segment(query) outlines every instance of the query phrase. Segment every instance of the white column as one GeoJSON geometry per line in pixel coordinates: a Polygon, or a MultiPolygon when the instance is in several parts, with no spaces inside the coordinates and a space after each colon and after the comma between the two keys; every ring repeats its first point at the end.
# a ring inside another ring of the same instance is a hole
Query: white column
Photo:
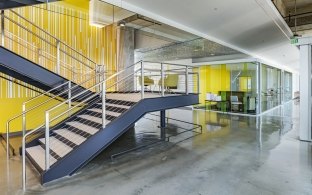
{"type": "Polygon", "coordinates": [[[300,48],[300,135],[299,133],[300,140],[307,141],[311,141],[311,110],[312,112],[311,105],[311,45],[301,45],[300,48]]]}

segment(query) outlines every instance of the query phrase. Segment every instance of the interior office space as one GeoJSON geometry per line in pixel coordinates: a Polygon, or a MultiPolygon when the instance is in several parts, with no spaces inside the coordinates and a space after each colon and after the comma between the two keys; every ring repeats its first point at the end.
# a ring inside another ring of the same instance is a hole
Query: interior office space
{"type": "Polygon", "coordinates": [[[5,194],[54,194],[58,193],[79,194],[159,194],[289,194],[293,193],[312,194],[311,175],[312,146],[311,141],[311,37],[311,2],[303,0],[288,1],[284,0],[236,0],[231,2],[210,0],[205,2],[171,1],[105,0],[24,1],[10,0],[1,4],[0,91],[0,132],[1,150],[0,171],[3,175],[0,184],[5,194]]]}

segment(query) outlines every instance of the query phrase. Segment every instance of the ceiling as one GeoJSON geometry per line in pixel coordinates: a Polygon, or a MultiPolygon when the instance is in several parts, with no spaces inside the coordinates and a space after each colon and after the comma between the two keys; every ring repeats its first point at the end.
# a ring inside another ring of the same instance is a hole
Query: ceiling
{"type": "Polygon", "coordinates": [[[312,36],[312,0],[273,0],[273,2],[276,6],[280,13],[284,18],[286,22],[291,29],[294,33],[300,36],[312,36]]]}
{"type": "MultiPolygon", "coordinates": [[[[312,1],[310,0],[296,0],[297,8],[299,9],[312,4],[312,1]]],[[[282,0],[284,4],[287,9],[293,9],[295,4],[295,0],[282,0]]]]}
{"type": "Polygon", "coordinates": [[[208,0],[204,1],[200,0],[143,0],[105,0],[105,1],[151,18],[153,18],[161,22],[181,29],[199,36],[210,40],[260,59],[268,63],[279,67],[286,66],[290,70],[298,70],[299,54],[297,47],[290,45],[290,38],[293,34],[281,17],[270,0],[233,0],[229,1],[223,0],[208,0]]]}
{"type": "Polygon", "coordinates": [[[136,14],[121,21],[127,26],[135,29],[135,44],[136,60],[159,61],[167,61],[187,59],[198,60],[203,58],[208,59],[214,59],[217,57],[221,57],[229,59],[237,59],[237,57],[247,57],[247,56],[237,51],[222,45],[187,32],[165,24],[144,16],[136,14]]]}

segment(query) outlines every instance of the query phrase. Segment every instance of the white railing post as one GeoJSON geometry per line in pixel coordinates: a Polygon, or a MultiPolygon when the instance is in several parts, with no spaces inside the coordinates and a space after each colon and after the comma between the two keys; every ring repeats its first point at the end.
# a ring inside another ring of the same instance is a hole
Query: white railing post
{"type": "MultiPolygon", "coordinates": [[[[70,80],[68,83],[68,110],[72,109],[71,108],[72,100],[71,99],[72,95],[71,92],[71,88],[72,84],[70,80]]],[[[71,115],[69,110],[68,116],[70,116],[71,115]]]]}
{"type": "Polygon", "coordinates": [[[22,135],[24,136],[26,133],[26,105],[27,104],[23,103],[22,108],[22,114],[23,112],[22,117],[22,135]]]}
{"type": "Polygon", "coordinates": [[[164,97],[164,66],[162,62],[161,65],[161,96],[164,97]]]}
{"type": "Polygon", "coordinates": [[[106,124],[106,102],[105,98],[106,94],[106,84],[104,80],[102,83],[102,127],[105,128],[106,124]]]}
{"type": "Polygon", "coordinates": [[[22,187],[24,192],[26,189],[26,160],[25,151],[26,147],[25,149],[26,145],[25,147],[26,142],[26,138],[27,137],[23,136],[22,141],[22,187]]]}
{"type": "Polygon", "coordinates": [[[48,170],[50,167],[50,145],[49,140],[50,142],[49,137],[49,111],[46,111],[45,114],[45,142],[45,170],[48,170]]]}
{"type": "Polygon", "coordinates": [[[57,68],[56,72],[57,70],[57,74],[60,74],[61,69],[60,66],[60,42],[58,39],[56,42],[57,56],[56,55],[57,59],[56,58],[57,62],[57,65],[56,70],[57,68]]]}
{"type": "Polygon", "coordinates": [[[7,154],[7,158],[8,160],[10,156],[9,143],[9,135],[10,137],[9,132],[10,132],[9,129],[9,122],[7,122],[6,127],[7,132],[6,133],[6,148],[7,154]]]}
{"type": "Polygon", "coordinates": [[[188,86],[189,88],[188,83],[189,83],[188,80],[189,80],[188,77],[189,73],[188,66],[186,66],[186,73],[185,77],[186,75],[185,82],[185,88],[186,94],[189,94],[189,89],[188,86]]]}
{"type": "Polygon", "coordinates": [[[144,71],[143,62],[141,62],[141,99],[144,99],[144,71]]]}
{"type": "Polygon", "coordinates": [[[5,31],[4,26],[5,28],[4,23],[4,18],[5,20],[4,15],[4,10],[1,10],[1,44],[4,48],[5,42],[4,44],[5,40],[5,34],[4,36],[5,31]]]}
{"type": "MultiPolygon", "coordinates": [[[[200,75],[199,75],[199,72],[197,72],[196,76],[197,75],[197,92],[199,94],[199,91],[200,91],[200,75]]],[[[198,70],[199,71],[199,70],[198,70]]]]}

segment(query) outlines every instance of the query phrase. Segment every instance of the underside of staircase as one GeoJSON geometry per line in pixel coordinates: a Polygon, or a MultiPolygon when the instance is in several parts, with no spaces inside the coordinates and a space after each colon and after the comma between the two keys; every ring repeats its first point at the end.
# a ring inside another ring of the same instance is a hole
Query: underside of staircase
{"type": "MultiPolygon", "coordinates": [[[[65,78],[27,59],[1,46],[0,47],[0,72],[15,78],[45,91],[48,91],[57,87],[69,81],[65,78]]],[[[72,82],[71,86],[76,88],[72,93],[73,96],[85,90],[84,86],[77,85],[76,83],[72,82]]],[[[68,89],[68,85],[63,85],[63,86],[49,92],[52,94],[57,95],[64,90],[68,89]]],[[[67,93],[65,93],[59,97],[67,99],[67,93]]],[[[79,96],[75,100],[79,101],[79,96]]],[[[91,90],[89,94],[92,94],[91,90]]]]}
{"type": "Polygon", "coordinates": [[[157,111],[192,105],[198,103],[198,94],[176,95],[161,97],[157,94],[145,94],[149,98],[141,99],[140,93],[132,93],[128,94],[118,93],[110,93],[106,95],[106,125],[104,129],[102,126],[102,106],[101,97],[97,97],[90,102],[86,107],[64,121],[54,126],[51,131],[50,138],[50,168],[45,171],[45,140],[44,135],[38,137],[30,142],[26,146],[26,155],[30,161],[41,174],[41,183],[43,184],[65,176],[71,175],[86,164],[100,153],[129,129],[142,117],[147,113],[157,111]]]}
{"type": "Polygon", "coordinates": [[[59,0],[48,0],[50,1],[42,0],[3,0],[1,1],[0,2],[0,9],[7,9],[19,7],[26,6],[34,5],[48,2],[54,2],[59,0]]]}

